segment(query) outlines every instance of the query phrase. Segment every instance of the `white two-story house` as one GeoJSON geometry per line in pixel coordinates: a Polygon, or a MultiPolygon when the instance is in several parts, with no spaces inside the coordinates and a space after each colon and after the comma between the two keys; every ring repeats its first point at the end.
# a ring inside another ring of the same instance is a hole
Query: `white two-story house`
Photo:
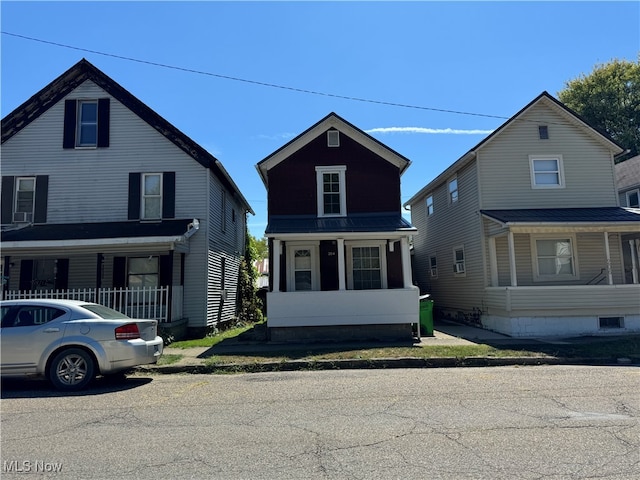
{"type": "Polygon", "coordinates": [[[202,335],[213,326],[232,319],[236,311],[236,283],[245,242],[246,214],[253,210],[220,162],[205,150],[89,62],[83,59],[2,119],[2,183],[1,200],[3,297],[54,296],[95,300],[133,315],[159,319],[163,325],[184,325],[191,335],[202,335]]]}
{"type": "Polygon", "coordinates": [[[544,91],[494,132],[460,158],[413,196],[405,205],[411,209],[412,222],[420,233],[414,237],[414,273],[422,291],[431,294],[438,315],[478,323],[486,328],[514,336],[524,336],[640,332],[640,288],[637,262],[622,252],[640,234],[640,210],[620,206],[613,159],[625,150],[544,91]]]}

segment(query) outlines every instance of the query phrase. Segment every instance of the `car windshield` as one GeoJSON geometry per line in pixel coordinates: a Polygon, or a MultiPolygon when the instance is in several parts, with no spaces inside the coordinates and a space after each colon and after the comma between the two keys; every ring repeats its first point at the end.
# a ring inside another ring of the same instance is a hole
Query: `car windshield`
{"type": "Polygon", "coordinates": [[[127,315],[105,306],[97,304],[93,304],[91,305],[82,305],[82,309],[83,308],[90,311],[95,314],[104,319],[124,319],[129,318],[127,315]]]}

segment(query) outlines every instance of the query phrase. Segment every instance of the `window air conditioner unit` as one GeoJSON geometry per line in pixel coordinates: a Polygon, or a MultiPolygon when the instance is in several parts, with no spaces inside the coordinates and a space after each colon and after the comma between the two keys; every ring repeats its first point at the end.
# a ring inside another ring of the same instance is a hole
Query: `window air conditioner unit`
{"type": "Polygon", "coordinates": [[[454,266],[454,272],[457,273],[464,273],[465,271],[464,263],[456,263],[454,266]]]}
{"type": "Polygon", "coordinates": [[[31,223],[33,220],[33,213],[29,212],[14,212],[13,215],[13,222],[16,223],[31,223]]]}
{"type": "Polygon", "coordinates": [[[437,275],[437,268],[431,268],[431,275],[432,277],[436,277],[437,275]]]}

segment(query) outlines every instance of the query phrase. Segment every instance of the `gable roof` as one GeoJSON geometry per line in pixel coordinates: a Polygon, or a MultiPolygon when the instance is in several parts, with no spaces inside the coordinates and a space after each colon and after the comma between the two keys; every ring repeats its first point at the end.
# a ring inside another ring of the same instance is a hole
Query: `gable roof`
{"type": "Polygon", "coordinates": [[[503,130],[509,126],[537,104],[542,103],[549,106],[569,121],[586,129],[586,132],[597,141],[604,144],[617,155],[627,151],[607,134],[592,126],[578,114],[556,99],[544,90],[543,92],[480,142],[466,153],[439,175],[409,199],[404,205],[407,206],[419,199],[439,185],[443,183],[450,177],[474,159],[478,151],[484,146],[492,141],[501,134],[503,130]]]}
{"type": "Polygon", "coordinates": [[[377,154],[400,169],[400,176],[410,166],[411,161],[374,138],[365,132],[342,118],[332,111],[325,117],[258,163],[256,167],[264,184],[268,189],[268,170],[272,168],[325,132],[330,129],[336,129],[361,145],[377,154]]]}
{"type": "Polygon", "coordinates": [[[112,96],[204,167],[213,171],[223,184],[236,195],[247,211],[254,214],[253,210],[219,160],[175,127],[132,94],[85,59],[77,63],[30,98],[1,120],[1,143],[3,144],[88,79],[93,82],[112,96]]]}

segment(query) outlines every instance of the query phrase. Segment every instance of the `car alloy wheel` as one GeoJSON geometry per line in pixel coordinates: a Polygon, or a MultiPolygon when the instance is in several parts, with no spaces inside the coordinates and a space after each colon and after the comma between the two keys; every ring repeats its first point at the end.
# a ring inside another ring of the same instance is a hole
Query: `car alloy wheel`
{"type": "Polygon", "coordinates": [[[78,348],[70,348],[63,351],[56,355],[51,364],[49,372],[49,378],[52,383],[57,389],[69,391],[79,390],[87,386],[94,376],[94,362],[90,354],[83,350],[78,348]]]}

